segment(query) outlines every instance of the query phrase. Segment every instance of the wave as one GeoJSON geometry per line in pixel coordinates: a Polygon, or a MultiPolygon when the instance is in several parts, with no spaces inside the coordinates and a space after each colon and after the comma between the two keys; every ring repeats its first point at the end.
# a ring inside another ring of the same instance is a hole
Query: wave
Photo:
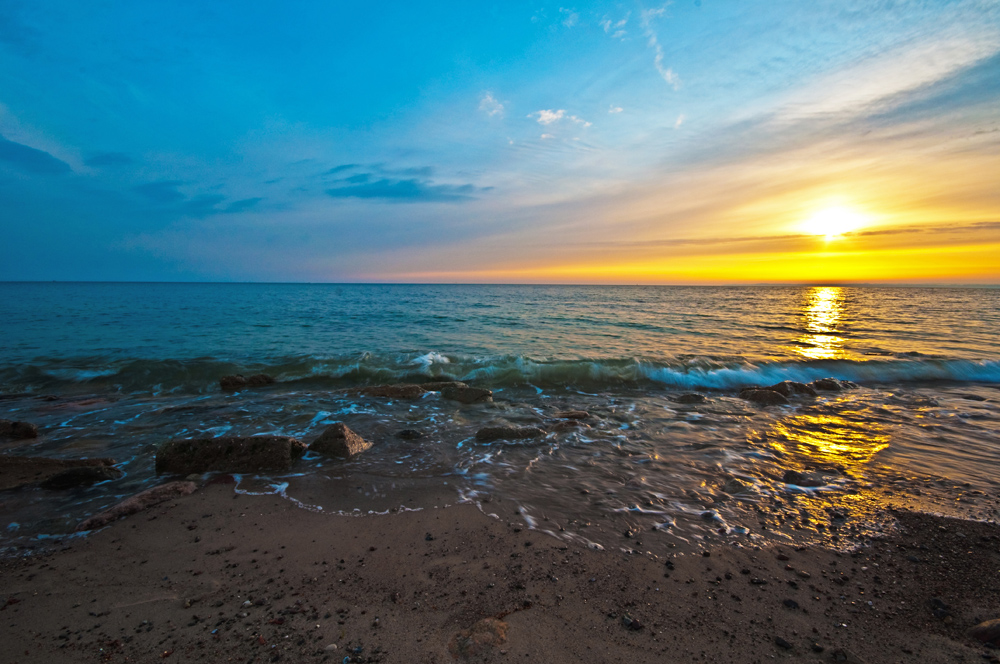
{"type": "Polygon", "coordinates": [[[786,380],[806,382],[829,376],[862,384],[887,384],[942,381],[953,382],[1000,383],[1000,360],[947,359],[909,356],[860,360],[751,361],[737,358],[692,358],[670,361],[635,358],[548,360],[513,355],[482,357],[432,352],[378,355],[373,353],[337,358],[291,357],[253,364],[212,358],[181,360],[110,360],[106,358],[40,359],[28,365],[0,367],[0,394],[80,392],[157,393],[185,392],[202,393],[219,390],[218,381],[223,375],[267,373],[279,380],[278,388],[327,389],[386,383],[458,380],[489,387],[535,386],[550,389],[558,388],[598,390],[619,387],[661,387],[679,389],[735,390],[752,385],[767,385],[786,380]]]}

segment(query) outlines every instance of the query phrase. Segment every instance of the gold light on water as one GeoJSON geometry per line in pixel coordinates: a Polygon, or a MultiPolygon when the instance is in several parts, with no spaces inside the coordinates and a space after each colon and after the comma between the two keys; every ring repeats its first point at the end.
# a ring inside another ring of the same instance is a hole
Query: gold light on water
{"type": "Polygon", "coordinates": [[[796,339],[803,346],[797,349],[805,357],[818,360],[835,359],[846,356],[843,347],[844,339],[838,335],[840,322],[843,315],[843,289],[839,287],[817,287],[810,291],[802,313],[805,318],[805,326],[809,333],[796,339]]]}
{"type": "Polygon", "coordinates": [[[890,445],[890,436],[886,428],[862,414],[802,414],[782,419],[774,423],[768,436],[772,446],[784,453],[808,462],[849,468],[869,463],[875,455],[890,445]]]}

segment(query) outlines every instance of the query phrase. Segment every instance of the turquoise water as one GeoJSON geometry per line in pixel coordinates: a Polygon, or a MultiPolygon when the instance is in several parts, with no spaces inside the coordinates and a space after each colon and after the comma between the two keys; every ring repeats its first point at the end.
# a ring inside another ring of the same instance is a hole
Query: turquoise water
{"type": "Polygon", "coordinates": [[[634,547],[640,532],[644,549],[715,539],[787,538],[844,542],[874,533],[888,503],[977,518],[1000,519],[1000,289],[769,287],[626,287],[0,283],[0,417],[33,421],[42,429],[37,441],[0,442],[4,454],[113,457],[126,475],[118,480],[68,492],[29,489],[5,493],[0,501],[0,522],[10,543],[69,531],[81,519],[159,480],[152,467],[157,446],[173,437],[282,433],[309,441],[332,422],[342,421],[376,443],[370,451],[347,463],[308,456],[290,476],[242,478],[241,487],[276,492],[319,509],[367,509],[408,498],[399,487],[415,481],[446,484],[457,500],[507,499],[518,503],[523,518],[559,537],[621,548],[634,547]],[[464,406],[433,392],[413,401],[358,396],[342,387],[453,378],[494,390],[494,403],[464,406]],[[855,382],[858,386],[765,409],[738,397],[740,388],[791,379],[805,382],[830,376],[855,382]],[[478,428],[503,424],[545,428],[547,436],[529,441],[476,442],[478,428]],[[220,376],[233,373],[269,372],[279,382],[265,388],[225,394],[218,386],[220,376]],[[825,485],[806,489],[783,482],[788,469],[828,473],[825,485]],[[592,414],[583,427],[559,427],[558,411],[583,408],[592,414]],[[344,503],[343,481],[369,487],[344,503]],[[398,438],[403,428],[422,431],[419,441],[398,438]],[[691,391],[705,396],[699,404],[678,399],[691,391]]]}

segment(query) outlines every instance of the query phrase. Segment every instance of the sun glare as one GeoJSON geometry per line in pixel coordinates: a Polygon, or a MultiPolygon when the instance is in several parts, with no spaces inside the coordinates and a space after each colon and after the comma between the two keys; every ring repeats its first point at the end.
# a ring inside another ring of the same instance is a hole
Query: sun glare
{"type": "Polygon", "coordinates": [[[864,226],[868,220],[864,215],[845,207],[828,207],[817,212],[804,221],[801,226],[802,231],[810,235],[823,236],[828,240],[835,238],[864,226]]]}

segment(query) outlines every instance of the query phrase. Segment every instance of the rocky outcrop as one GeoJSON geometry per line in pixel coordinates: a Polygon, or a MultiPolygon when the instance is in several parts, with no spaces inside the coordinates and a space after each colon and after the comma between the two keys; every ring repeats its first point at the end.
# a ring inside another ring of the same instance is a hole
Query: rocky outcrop
{"type": "Polygon", "coordinates": [[[212,471],[239,473],[246,473],[266,471],[286,471],[305,452],[306,446],[295,438],[284,436],[254,436],[248,437],[224,436],[213,438],[174,440],[164,444],[156,453],[156,470],[158,474],[171,473],[184,475],[212,471]]]}
{"type": "Polygon", "coordinates": [[[494,426],[481,428],[476,434],[476,440],[482,442],[487,442],[504,439],[509,440],[526,439],[542,437],[546,434],[542,429],[535,427],[494,426]]]}
{"type": "Polygon", "coordinates": [[[681,404],[695,404],[707,402],[707,398],[705,395],[697,393],[684,393],[673,398],[674,401],[681,404]]]}
{"type": "Polygon", "coordinates": [[[739,396],[742,398],[762,406],[785,405],[789,403],[788,399],[778,392],[769,389],[753,388],[746,388],[740,392],[739,396]]]}
{"type": "Polygon", "coordinates": [[[857,386],[849,381],[842,381],[831,377],[816,380],[809,384],[814,390],[827,391],[839,391],[855,387],[857,386]]]}
{"type": "Polygon", "coordinates": [[[38,430],[37,426],[29,422],[0,419],[0,437],[15,440],[30,439],[37,438],[38,434],[38,430]]]}
{"type": "Polygon", "coordinates": [[[194,482],[183,481],[166,483],[142,492],[123,501],[109,509],[84,521],[75,529],[79,532],[91,530],[102,527],[121,518],[138,512],[171,499],[191,494],[195,491],[197,487],[194,482]]]}
{"type": "Polygon", "coordinates": [[[243,389],[249,387],[260,387],[272,384],[276,382],[274,378],[267,374],[260,373],[246,377],[241,374],[229,375],[220,379],[220,387],[224,390],[233,391],[243,389]]]}
{"type": "Polygon", "coordinates": [[[800,382],[787,380],[765,388],[779,393],[786,397],[790,397],[794,395],[800,395],[817,396],[816,390],[809,385],[800,382]]]}
{"type": "Polygon", "coordinates": [[[43,483],[69,469],[81,467],[111,467],[115,460],[106,458],[84,459],[57,459],[38,457],[0,455],[0,491],[28,485],[43,483]]]}
{"type": "Polygon", "coordinates": [[[42,488],[52,490],[62,490],[91,485],[96,483],[120,478],[124,474],[119,469],[109,466],[100,465],[96,466],[81,466],[68,468],[54,475],[39,484],[42,488]]]}
{"type": "Polygon", "coordinates": [[[492,391],[487,389],[471,387],[450,386],[441,389],[441,394],[443,398],[466,404],[482,403],[492,401],[492,391]]]}
{"type": "Polygon", "coordinates": [[[345,457],[350,457],[360,453],[372,447],[373,443],[364,439],[342,423],[334,423],[327,428],[317,439],[310,444],[309,450],[326,456],[345,457]]]}

